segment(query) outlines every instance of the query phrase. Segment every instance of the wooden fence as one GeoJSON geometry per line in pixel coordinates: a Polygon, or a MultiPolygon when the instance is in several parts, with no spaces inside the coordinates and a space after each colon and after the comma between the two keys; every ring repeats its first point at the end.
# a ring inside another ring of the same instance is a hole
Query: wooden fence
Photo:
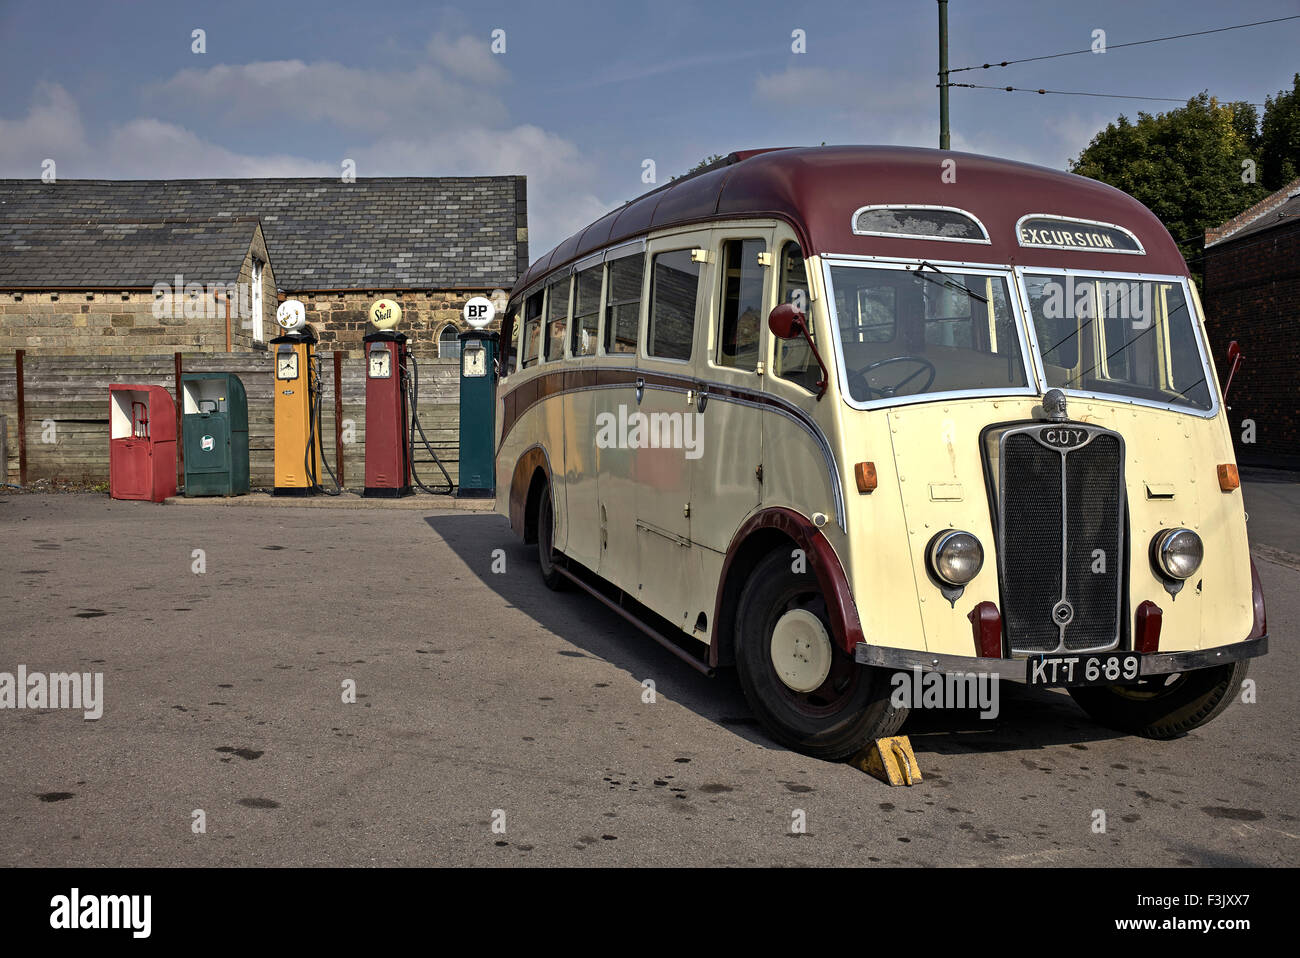
{"type": "MultiPolygon", "coordinates": [[[[269,488],[274,482],[272,358],[269,352],[105,356],[101,357],[50,356],[18,351],[6,362],[0,362],[0,422],[5,422],[8,482],[30,483],[43,479],[96,483],[109,480],[109,386],[115,384],[159,385],[178,396],[177,368],[183,373],[228,372],[239,375],[248,397],[251,480],[254,488],[269,488]]],[[[362,356],[342,357],[337,387],[333,352],[320,351],[323,385],[321,434],[326,458],[349,489],[364,486],[365,370],[362,356]],[[341,423],[336,423],[336,387],[341,393],[341,423]],[[342,463],[338,462],[336,438],[342,440],[342,463]]],[[[453,479],[458,479],[458,362],[453,359],[419,359],[419,417],[425,433],[453,479]]],[[[417,441],[415,457],[421,480],[433,488],[443,476],[417,441]]]]}

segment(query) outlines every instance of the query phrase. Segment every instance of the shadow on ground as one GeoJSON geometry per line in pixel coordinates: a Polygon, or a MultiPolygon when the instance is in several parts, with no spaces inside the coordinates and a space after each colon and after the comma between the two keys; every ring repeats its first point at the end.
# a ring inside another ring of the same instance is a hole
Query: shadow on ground
{"type": "MultiPolygon", "coordinates": [[[[712,680],[696,672],[591,597],[577,590],[555,593],[545,587],[538,572],[535,547],[521,545],[502,516],[444,515],[425,517],[425,521],[478,578],[509,605],[527,614],[540,626],[581,649],[637,677],[655,676],[657,691],[709,721],[765,748],[784,748],[769,739],[749,709],[733,670],[721,670],[712,680]],[[508,574],[492,573],[493,551],[504,550],[508,574]]],[[[977,709],[913,711],[904,728],[918,753],[954,754],[1029,750],[1115,739],[1122,736],[1092,723],[1064,692],[1029,688],[1019,683],[1002,682],[996,718],[983,719],[977,709]]]]}

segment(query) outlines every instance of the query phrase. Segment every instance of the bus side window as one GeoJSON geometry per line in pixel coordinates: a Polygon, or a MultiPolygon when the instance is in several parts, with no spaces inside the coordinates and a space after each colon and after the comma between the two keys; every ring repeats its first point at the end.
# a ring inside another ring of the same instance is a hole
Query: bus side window
{"type": "MultiPolygon", "coordinates": [[[[821,377],[820,369],[806,341],[801,337],[797,339],[778,341],[775,357],[775,374],[811,391],[815,390],[815,384],[821,377]]],[[[781,250],[778,296],[778,303],[791,303],[806,314],[809,308],[809,297],[805,263],[801,249],[797,243],[787,242],[781,250]]]]}
{"type": "Polygon", "coordinates": [[[654,255],[653,262],[649,324],[647,332],[647,355],[659,358],[689,361],[693,343],[700,271],[700,265],[695,262],[689,248],[654,255]]]}
{"type": "Polygon", "coordinates": [[[539,290],[526,299],[524,307],[524,318],[521,336],[521,349],[522,359],[521,368],[527,368],[537,363],[540,352],[541,322],[543,299],[543,292],[539,290]]]}
{"type": "Polygon", "coordinates": [[[564,353],[569,303],[570,278],[566,277],[548,285],[548,299],[545,344],[545,361],[550,362],[565,358],[564,353]]]}
{"type": "Polygon", "coordinates": [[[634,354],[637,348],[639,315],[642,292],[644,264],[644,252],[608,261],[608,287],[605,324],[604,344],[605,354],[634,354]]]}
{"type": "Polygon", "coordinates": [[[722,283],[717,365],[750,371],[756,370],[759,354],[760,330],[763,323],[762,306],[764,271],[758,258],[766,249],[766,243],[761,238],[724,241],[722,252],[722,283]]]}
{"type": "Polygon", "coordinates": [[[598,265],[579,272],[575,277],[571,351],[573,357],[587,356],[596,354],[600,301],[602,282],[602,268],[598,265]]]}

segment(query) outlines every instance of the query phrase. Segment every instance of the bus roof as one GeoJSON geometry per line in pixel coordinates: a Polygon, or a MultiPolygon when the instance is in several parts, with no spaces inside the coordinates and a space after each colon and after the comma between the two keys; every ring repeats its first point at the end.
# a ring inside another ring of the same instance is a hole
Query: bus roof
{"type": "Polygon", "coordinates": [[[1096,180],[1025,163],[968,153],[897,146],[838,146],[757,150],[734,153],[696,173],[674,180],[608,213],[536,260],[514,286],[519,292],[550,272],[607,247],[667,228],[728,219],[779,218],[791,224],[806,255],[835,253],[982,263],[1186,275],[1186,263],[1166,229],[1148,209],[1130,195],[1096,180]],[[989,244],[854,234],[851,220],[856,209],[877,204],[953,207],[975,215],[989,231],[989,244]],[[1139,255],[1117,255],[1113,252],[1020,247],[1016,234],[1017,221],[1029,213],[1120,225],[1135,235],[1145,251],[1139,255]]]}

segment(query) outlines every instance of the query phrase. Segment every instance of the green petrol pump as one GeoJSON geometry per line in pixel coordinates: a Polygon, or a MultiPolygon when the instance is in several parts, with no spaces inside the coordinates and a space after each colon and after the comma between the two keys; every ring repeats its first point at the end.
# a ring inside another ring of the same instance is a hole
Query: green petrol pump
{"type": "Polygon", "coordinates": [[[467,498],[489,498],[495,495],[495,422],[498,333],[485,329],[495,316],[495,308],[490,300],[483,297],[472,297],[464,308],[465,319],[473,328],[458,334],[461,345],[459,385],[459,478],[457,496],[467,498]]]}

